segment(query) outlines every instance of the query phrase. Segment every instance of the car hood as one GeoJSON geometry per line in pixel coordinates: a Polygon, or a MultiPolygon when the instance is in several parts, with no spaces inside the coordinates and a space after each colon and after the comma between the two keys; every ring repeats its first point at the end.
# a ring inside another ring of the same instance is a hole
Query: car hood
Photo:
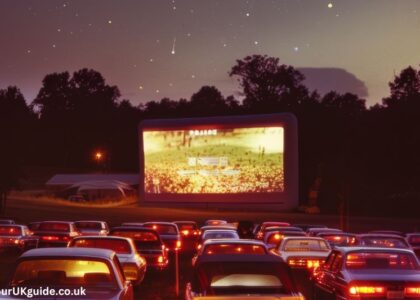
{"type": "Polygon", "coordinates": [[[373,269],[371,270],[357,270],[347,271],[348,276],[351,281],[364,281],[369,280],[369,281],[373,280],[378,281],[388,281],[411,282],[420,282],[420,270],[393,270],[373,269]]]}

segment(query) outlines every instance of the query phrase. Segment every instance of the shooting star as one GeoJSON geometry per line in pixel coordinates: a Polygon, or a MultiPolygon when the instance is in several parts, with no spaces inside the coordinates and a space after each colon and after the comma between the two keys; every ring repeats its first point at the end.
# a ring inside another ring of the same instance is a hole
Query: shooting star
{"type": "Polygon", "coordinates": [[[171,54],[174,55],[175,54],[176,40],[176,36],[173,41],[172,49],[171,54]]]}

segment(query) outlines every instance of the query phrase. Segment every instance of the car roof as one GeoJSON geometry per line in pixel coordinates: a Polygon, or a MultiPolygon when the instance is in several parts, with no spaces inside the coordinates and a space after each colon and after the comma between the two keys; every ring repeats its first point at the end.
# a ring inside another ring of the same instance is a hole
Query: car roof
{"type": "Polygon", "coordinates": [[[285,263],[281,257],[274,255],[264,255],[242,254],[214,254],[210,255],[202,255],[198,257],[194,267],[197,267],[202,264],[212,262],[245,262],[243,263],[252,262],[258,262],[281,263],[285,263]]]}
{"type": "Polygon", "coordinates": [[[85,222],[100,223],[106,223],[105,221],[93,220],[77,220],[79,221],[74,221],[74,223],[85,222]]]}
{"type": "Polygon", "coordinates": [[[358,246],[354,247],[342,247],[338,246],[334,249],[346,254],[354,252],[394,252],[405,253],[415,255],[412,250],[405,248],[394,248],[374,247],[362,247],[358,246]]]}
{"type": "Polygon", "coordinates": [[[384,233],[365,233],[363,234],[358,234],[358,237],[373,237],[390,238],[396,238],[404,240],[404,237],[400,236],[400,235],[384,233]]]}
{"type": "Polygon", "coordinates": [[[154,222],[155,221],[151,221],[143,223],[143,225],[155,225],[153,224],[160,225],[169,225],[174,226],[175,224],[175,226],[177,225],[172,222],[164,222],[160,221],[154,222]]]}
{"type": "Polygon", "coordinates": [[[207,230],[202,234],[215,233],[226,232],[233,233],[237,233],[237,230],[236,230],[232,228],[233,229],[211,229],[207,230]]]}
{"type": "Polygon", "coordinates": [[[194,225],[198,224],[194,221],[175,221],[172,223],[179,224],[177,223],[188,224],[196,224],[194,225]]]}
{"type": "Polygon", "coordinates": [[[322,241],[326,242],[326,240],[320,237],[316,237],[300,236],[287,236],[285,237],[284,237],[283,241],[294,240],[311,240],[322,241]]]}
{"type": "Polygon", "coordinates": [[[227,244],[225,243],[234,244],[248,244],[262,246],[266,247],[266,244],[261,241],[257,240],[249,239],[209,239],[204,242],[204,245],[215,244],[227,244]]]}
{"type": "MultiPolygon", "coordinates": [[[[74,222],[70,221],[41,221],[38,223],[57,223],[70,224],[74,224],[74,222]]],[[[38,222],[33,222],[36,223],[38,222]]]]}
{"type": "Polygon", "coordinates": [[[18,224],[0,224],[0,227],[22,227],[20,228],[28,227],[26,225],[18,224]]]}
{"type": "Polygon", "coordinates": [[[146,232],[150,232],[154,233],[158,235],[158,232],[155,230],[151,228],[147,228],[138,226],[117,226],[119,227],[115,227],[111,228],[110,232],[112,233],[114,231],[131,231],[146,232]]]}
{"type": "Polygon", "coordinates": [[[40,257],[85,257],[107,259],[112,259],[115,252],[110,250],[105,249],[91,248],[68,248],[61,247],[57,248],[38,248],[26,251],[21,256],[21,258],[40,257]]]}
{"type": "Polygon", "coordinates": [[[73,238],[72,241],[74,240],[87,239],[101,239],[108,240],[112,239],[119,240],[123,240],[130,241],[130,238],[118,236],[106,236],[90,235],[88,236],[78,236],[73,238]]]}

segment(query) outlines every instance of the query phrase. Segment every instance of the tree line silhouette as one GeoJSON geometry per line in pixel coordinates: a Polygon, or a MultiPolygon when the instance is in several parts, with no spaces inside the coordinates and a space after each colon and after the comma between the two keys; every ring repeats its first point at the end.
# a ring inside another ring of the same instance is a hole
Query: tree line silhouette
{"type": "Polygon", "coordinates": [[[292,66],[282,64],[278,58],[253,54],[237,61],[228,74],[237,79],[242,90],[241,102],[233,96],[224,97],[215,86],[204,86],[188,99],[175,100],[167,98],[135,106],[128,100],[122,98],[118,88],[107,84],[99,72],[89,69],[82,69],[71,74],[67,72],[48,74],[43,80],[41,89],[32,103],[28,104],[17,87],[11,86],[0,90],[0,195],[3,203],[9,190],[19,187],[19,178],[32,176],[24,170],[29,166],[48,166],[63,170],[84,171],[95,170],[92,154],[95,149],[103,149],[107,155],[106,168],[109,172],[129,172],[138,171],[138,125],[141,120],[151,118],[173,118],[291,112],[297,116],[299,129],[299,163],[300,199],[302,203],[306,202],[309,188],[316,178],[321,179],[319,204],[324,212],[336,212],[343,195],[350,200],[350,211],[360,214],[416,215],[416,210],[410,209],[419,205],[420,191],[420,71],[410,66],[405,69],[390,82],[390,95],[380,103],[368,108],[364,100],[353,94],[342,94],[332,91],[323,96],[309,90],[303,85],[304,76],[292,66]]]}

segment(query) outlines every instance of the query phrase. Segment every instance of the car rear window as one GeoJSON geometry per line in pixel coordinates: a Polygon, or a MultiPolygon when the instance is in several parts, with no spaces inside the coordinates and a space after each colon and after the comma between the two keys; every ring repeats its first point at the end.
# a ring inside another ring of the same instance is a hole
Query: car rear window
{"type": "Polygon", "coordinates": [[[72,247],[94,248],[107,249],[111,250],[117,253],[118,254],[131,254],[131,249],[130,245],[127,240],[117,239],[92,239],[88,238],[90,239],[77,239],[72,242],[72,247]]]}
{"type": "Polygon", "coordinates": [[[177,224],[178,227],[180,231],[189,230],[196,230],[197,228],[197,226],[193,224],[177,224]]]}
{"type": "Polygon", "coordinates": [[[292,239],[294,240],[289,240],[285,242],[283,249],[284,251],[289,252],[326,252],[330,250],[330,248],[326,242],[327,241],[320,240],[298,239],[292,239]]]}
{"type": "Polygon", "coordinates": [[[387,237],[363,237],[362,240],[363,245],[368,246],[378,247],[397,248],[408,248],[408,246],[405,240],[397,238],[387,237]]]}
{"type": "Polygon", "coordinates": [[[102,228],[101,223],[97,222],[76,222],[75,224],[78,229],[85,229],[90,230],[88,229],[95,230],[101,230],[102,228]]]}
{"type": "Polygon", "coordinates": [[[22,235],[22,229],[18,226],[0,226],[0,236],[18,236],[22,235]]]}
{"type": "Polygon", "coordinates": [[[293,288],[292,283],[285,268],[279,267],[279,265],[267,262],[215,262],[202,265],[197,270],[198,274],[194,278],[192,284],[193,290],[198,292],[205,291],[209,292],[213,295],[251,294],[261,294],[265,295],[280,294],[289,294],[293,288]]]}
{"type": "Polygon", "coordinates": [[[205,232],[205,234],[203,236],[203,240],[212,239],[232,239],[239,238],[237,234],[234,232],[205,232]]]}
{"type": "Polygon", "coordinates": [[[48,222],[50,223],[41,223],[38,228],[39,230],[44,231],[54,231],[69,232],[70,230],[70,224],[64,223],[52,223],[48,222]]]}
{"type": "Polygon", "coordinates": [[[245,244],[211,244],[206,246],[203,252],[208,255],[215,254],[248,254],[263,255],[267,254],[266,250],[263,246],[259,245],[245,244]]]}
{"type": "Polygon", "coordinates": [[[399,253],[377,252],[361,252],[359,253],[353,253],[347,254],[346,259],[346,268],[351,269],[411,269],[409,270],[420,269],[413,254],[405,253],[399,253]]]}
{"type": "Polygon", "coordinates": [[[152,228],[152,229],[157,231],[159,234],[166,235],[176,235],[178,234],[176,225],[166,224],[144,224],[144,227],[148,228],[152,228]]]}
{"type": "Polygon", "coordinates": [[[411,236],[409,239],[409,243],[413,246],[420,246],[420,235],[416,236],[411,236]]]}
{"type": "Polygon", "coordinates": [[[103,289],[116,287],[115,278],[107,265],[104,261],[94,260],[90,260],[85,258],[75,259],[57,259],[43,259],[25,260],[19,263],[12,280],[12,285],[25,286],[31,286],[40,287],[38,286],[60,287],[67,286],[78,287],[82,286],[88,288],[96,287],[103,289]]]}
{"type": "Polygon", "coordinates": [[[326,240],[332,244],[341,246],[345,246],[354,245],[356,241],[355,237],[343,235],[337,235],[332,234],[328,235],[322,235],[321,237],[326,240]]]}
{"type": "Polygon", "coordinates": [[[122,230],[124,231],[113,231],[111,235],[125,237],[132,238],[133,240],[140,241],[151,242],[158,241],[159,239],[158,235],[152,232],[132,231],[126,231],[122,230]]]}

